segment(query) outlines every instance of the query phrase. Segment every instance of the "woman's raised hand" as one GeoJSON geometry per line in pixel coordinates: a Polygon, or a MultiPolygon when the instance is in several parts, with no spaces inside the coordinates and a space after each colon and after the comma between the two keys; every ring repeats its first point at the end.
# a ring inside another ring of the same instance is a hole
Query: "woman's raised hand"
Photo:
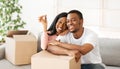
{"type": "Polygon", "coordinates": [[[44,27],[44,31],[47,31],[47,19],[46,15],[43,15],[39,17],[39,22],[42,23],[43,27],[44,27]]]}
{"type": "Polygon", "coordinates": [[[41,22],[43,24],[47,24],[47,19],[46,15],[43,15],[39,17],[39,22],[41,22]]]}

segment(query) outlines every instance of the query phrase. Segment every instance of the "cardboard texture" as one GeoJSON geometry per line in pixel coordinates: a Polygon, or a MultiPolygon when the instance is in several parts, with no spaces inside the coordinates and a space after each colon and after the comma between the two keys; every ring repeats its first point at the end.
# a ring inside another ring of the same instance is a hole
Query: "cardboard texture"
{"type": "Polygon", "coordinates": [[[32,56],[31,61],[31,69],[80,69],[80,62],[76,62],[74,58],[75,57],[66,56],[62,56],[54,55],[44,50],[45,51],[42,51],[32,56]]]}
{"type": "Polygon", "coordinates": [[[6,59],[7,59],[12,63],[16,65],[30,64],[31,62],[31,56],[36,53],[37,53],[37,39],[32,35],[13,35],[13,38],[9,37],[6,38],[6,45],[7,43],[5,50],[5,55],[6,59]]]}

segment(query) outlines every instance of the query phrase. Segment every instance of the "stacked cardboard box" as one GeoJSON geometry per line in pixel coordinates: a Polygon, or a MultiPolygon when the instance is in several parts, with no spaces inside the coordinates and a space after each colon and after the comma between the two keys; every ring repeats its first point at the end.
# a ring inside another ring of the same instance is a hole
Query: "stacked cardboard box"
{"type": "Polygon", "coordinates": [[[46,51],[42,51],[32,56],[31,60],[32,64],[31,65],[31,69],[80,69],[80,62],[76,62],[74,58],[75,57],[66,56],[62,56],[54,55],[46,51]]]}

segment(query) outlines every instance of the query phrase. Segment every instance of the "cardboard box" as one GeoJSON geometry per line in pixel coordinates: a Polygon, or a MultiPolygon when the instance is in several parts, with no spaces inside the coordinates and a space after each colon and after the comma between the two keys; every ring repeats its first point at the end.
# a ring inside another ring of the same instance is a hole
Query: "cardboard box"
{"type": "Polygon", "coordinates": [[[54,55],[46,51],[42,51],[32,56],[31,61],[31,69],[80,69],[80,62],[76,62],[74,58],[75,57],[66,56],[62,56],[54,55]]]}
{"type": "Polygon", "coordinates": [[[5,48],[5,55],[6,59],[7,59],[12,63],[16,65],[30,64],[31,62],[31,56],[36,53],[37,53],[37,39],[32,35],[13,35],[12,39],[11,37],[7,37],[6,40],[6,44],[7,44],[5,48]]]}

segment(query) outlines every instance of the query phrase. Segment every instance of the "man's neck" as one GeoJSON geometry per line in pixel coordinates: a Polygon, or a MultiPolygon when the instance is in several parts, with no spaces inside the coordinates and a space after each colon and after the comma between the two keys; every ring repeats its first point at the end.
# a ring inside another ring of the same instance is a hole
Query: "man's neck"
{"type": "Polygon", "coordinates": [[[79,38],[81,37],[84,31],[84,28],[82,28],[77,31],[78,32],[73,33],[74,38],[78,39],[79,38]]]}

